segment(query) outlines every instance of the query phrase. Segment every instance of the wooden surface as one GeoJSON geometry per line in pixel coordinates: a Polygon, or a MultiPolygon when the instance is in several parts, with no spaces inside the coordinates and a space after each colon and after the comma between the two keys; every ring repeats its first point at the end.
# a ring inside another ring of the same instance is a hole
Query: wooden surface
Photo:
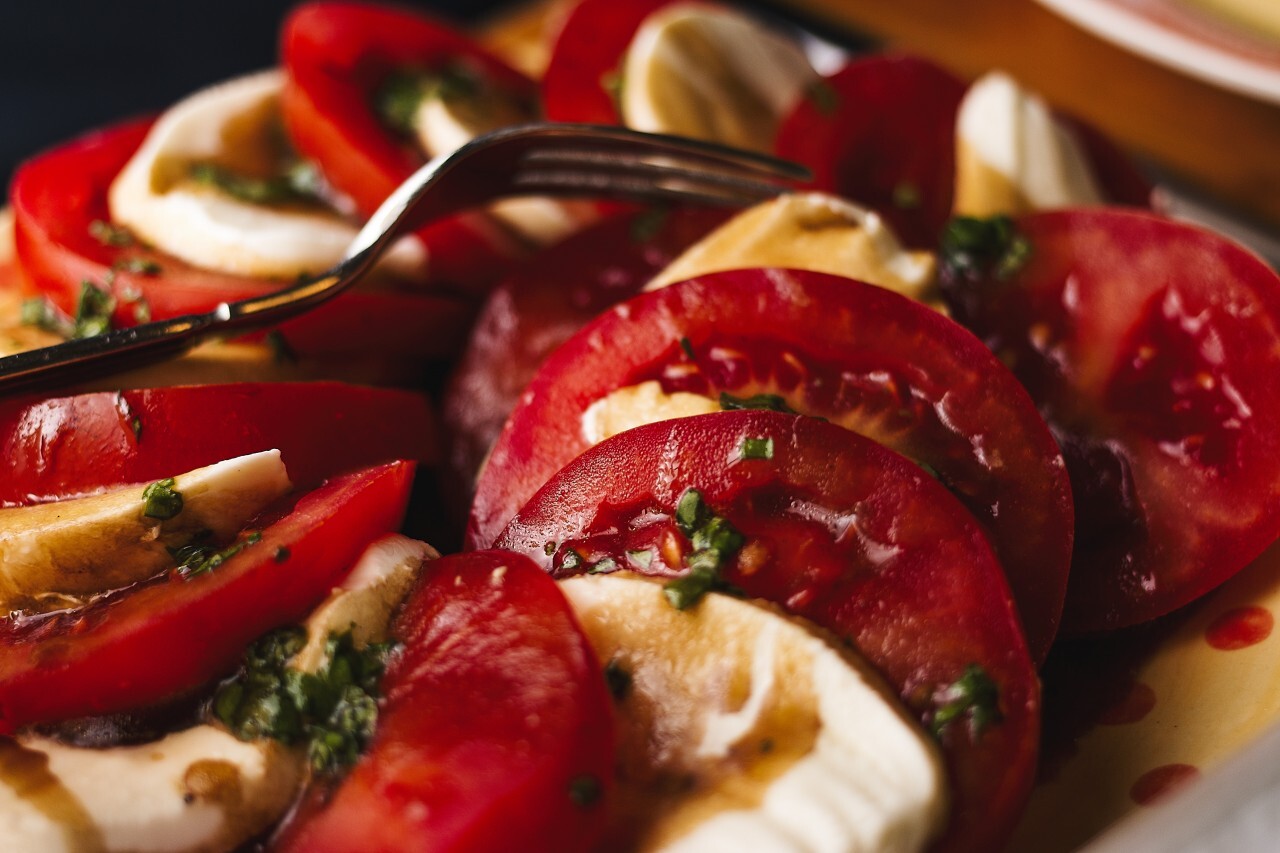
{"type": "MultiPolygon", "coordinates": [[[[1003,68],[1059,107],[1095,124],[1123,146],[1148,158],[1217,198],[1257,215],[1280,231],[1280,106],[1222,91],[1104,42],[1030,0],[769,0],[776,6],[819,21],[835,30],[844,29],[876,37],[888,46],[926,55],[965,78],[973,78],[990,69],[1003,68]]],[[[545,61],[546,36],[564,0],[543,0],[522,6],[484,29],[483,38],[535,75],[545,61]]]]}

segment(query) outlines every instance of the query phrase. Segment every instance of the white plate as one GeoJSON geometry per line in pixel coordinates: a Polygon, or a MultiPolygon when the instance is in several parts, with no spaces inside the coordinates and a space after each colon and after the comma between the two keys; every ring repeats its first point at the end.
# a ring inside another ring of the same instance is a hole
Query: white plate
{"type": "Polygon", "coordinates": [[[1037,0],[1043,5],[1108,41],[1190,75],[1227,89],[1280,104],[1280,43],[1187,5],[1170,0],[1037,0]]]}

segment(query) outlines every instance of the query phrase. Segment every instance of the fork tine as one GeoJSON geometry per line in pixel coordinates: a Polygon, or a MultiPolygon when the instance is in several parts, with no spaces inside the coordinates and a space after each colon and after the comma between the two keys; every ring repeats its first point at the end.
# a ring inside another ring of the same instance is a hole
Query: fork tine
{"type": "Polygon", "coordinates": [[[579,170],[542,170],[522,174],[514,182],[523,195],[605,195],[613,197],[622,195],[639,200],[669,201],[720,206],[746,206],[777,196],[782,190],[776,185],[759,182],[730,183],[687,180],[681,178],[661,179],[646,176],[604,172],[586,172],[579,170]]]}
{"type": "Polygon", "coordinates": [[[531,168],[527,165],[512,175],[512,184],[523,189],[530,185],[546,184],[571,186],[576,175],[586,188],[598,189],[617,185],[616,180],[645,181],[666,184],[695,185],[710,192],[741,193],[751,197],[772,197],[787,189],[787,185],[744,176],[739,173],[712,172],[687,168],[683,166],[646,162],[601,161],[594,162],[558,164],[531,168]]]}

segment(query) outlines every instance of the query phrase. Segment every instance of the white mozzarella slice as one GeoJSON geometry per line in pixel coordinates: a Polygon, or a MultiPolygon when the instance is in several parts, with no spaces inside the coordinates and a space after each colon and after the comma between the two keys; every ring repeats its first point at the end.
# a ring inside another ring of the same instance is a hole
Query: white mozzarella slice
{"type": "Polygon", "coordinates": [[[656,582],[622,574],[576,577],[561,584],[598,656],[606,665],[630,676],[618,700],[621,792],[625,821],[641,828],[640,850],[909,851],[923,849],[944,827],[948,791],[937,748],[864,661],[812,628],[765,605],[711,593],[688,611],[672,608],[656,582]]]}
{"type": "Polygon", "coordinates": [[[701,395],[685,392],[665,393],[657,380],[651,380],[618,389],[591,404],[583,414],[581,430],[584,439],[593,445],[628,429],[664,420],[719,411],[720,407],[717,402],[701,395]]]}
{"type": "Polygon", "coordinates": [[[174,564],[168,548],[187,544],[198,531],[209,531],[213,542],[226,542],[232,539],[254,515],[292,488],[278,450],[269,450],[224,461],[177,476],[173,487],[182,497],[182,510],[174,517],[164,520],[144,516],[144,484],[136,484],[96,495],[31,506],[0,509],[0,610],[40,608],[42,600],[58,606],[62,597],[84,596],[124,586],[149,577],[174,564]]]}
{"type": "Polygon", "coordinates": [[[243,742],[215,726],[198,725],[151,743],[102,749],[74,747],[36,736],[0,739],[0,836],[5,850],[83,853],[231,850],[239,846],[278,820],[294,797],[305,764],[301,754],[269,741],[243,742]]]}
{"type": "Polygon", "coordinates": [[[835,274],[876,284],[937,307],[940,303],[936,293],[936,262],[932,253],[906,250],[879,214],[836,197],[820,193],[802,193],[782,196],[747,209],[687,249],[646,285],[646,290],[653,290],[676,282],[717,271],[755,267],[795,268],[835,274]]]}
{"type": "Polygon", "coordinates": [[[640,26],[628,48],[623,65],[620,104],[625,123],[634,129],[683,135],[755,150],[770,151],[779,121],[818,78],[801,47],[737,11],[698,4],[677,4],[652,13],[640,26]]]}
{"type": "MultiPolygon", "coordinates": [[[[147,138],[110,187],[109,204],[113,221],[132,230],[140,239],[195,266],[245,276],[286,279],[322,272],[340,261],[358,229],[332,211],[316,207],[260,205],[241,200],[213,186],[197,183],[190,174],[196,164],[214,163],[234,171],[260,176],[270,174],[278,156],[279,100],[284,78],[280,71],[268,71],[226,82],[196,93],[169,109],[155,124],[147,138]]],[[[383,262],[384,268],[404,274],[417,274],[425,267],[425,255],[418,240],[400,240],[383,262]]]]}
{"type": "Polygon", "coordinates": [[[1102,196],[1083,150],[1070,131],[1057,120],[1043,100],[1019,86],[1010,76],[994,71],[975,82],[967,92],[959,110],[956,133],[956,185],[954,210],[957,215],[984,216],[1101,203],[1102,196]]]}

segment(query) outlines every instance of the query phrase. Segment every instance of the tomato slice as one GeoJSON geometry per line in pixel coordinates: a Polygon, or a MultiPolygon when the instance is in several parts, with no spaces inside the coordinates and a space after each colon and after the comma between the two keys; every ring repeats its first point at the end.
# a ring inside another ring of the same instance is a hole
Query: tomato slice
{"type": "Polygon", "coordinates": [[[490,295],[471,334],[471,338],[444,398],[444,421],[449,437],[449,466],[463,496],[460,505],[469,505],[475,476],[524,388],[550,353],[601,311],[635,294],[674,257],[733,215],[733,211],[718,209],[649,209],[621,214],[597,223],[545,250],[502,283],[490,295]]]}
{"type": "Polygon", "coordinates": [[[882,673],[924,725],[936,725],[940,707],[954,700],[956,685],[979,666],[1000,699],[981,722],[939,727],[953,787],[952,819],[944,848],[995,850],[1031,786],[1037,746],[1039,711],[1038,684],[1001,569],[979,525],[951,494],[905,458],[834,424],[775,412],[745,411],[718,413],[637,427],[598,444],[562,469],[528,502],[495,543],[528,555],[558,577],[613,565],[669,576],[679,573],[690,544],[673,517],[688,488],[699,490],[706,505],[740,532],[745,542],[721,567],[725,582],[783,606],[848,640],[882,673]],[[769,447],[768,453],[745,453],[748,440],[769,447]]]}
{"type": "Polygon", "coordinates": [[[413,462],[397,462],[344,475],[301,497],[288,513],[259,532],[261,538],[207,573],[185,578],[175,572],[100,597],[83,606],[42,615],[0,619],[0,732],[9,733],[28,724],[141,708],[203,684],[235,667],[246,645],[271,628],[300,619],[329,593],[371,540],[400,526],[413,476],[413,462]]]}
{"type": "Polygon", "coordinates": [[[568,13],[554,42],[550,59],[542,81],[543,102],[547,120],[616,125],[623,123],[610,87],[617,79],[625,53],[635,33],[650,14],[679,0],[581,0],[568,13]]]}
{"type": "Polygon", "coordinates": [[[1024,266],[1001,275],[973,267],[967,280],[952,262],[943,277],[957,317],[970,326],[1008,363],[1029,391],[1062,444],[1077,503],[1075,548],[1063,628],[1079,632],[1114,628],[1154,618],[1191,601],[1235,573],[1280,535],[1280,385],[1280,278],[1255,256],[1215,234],[1140,212],[1092,209],[1031,215],[1016,222],[1031,251],[1024,266]]]}
{"type": "Polygon", "coordinates": [[[432,562],[395,623],[393,634],[404,646],[383,677],[384,702],[371,748],[330,796],[313,798],[274,849],[285,851],[409,850],[462,851],[508,851],[516,841],[522,850],[590,850],[603,832],[614,759],[612,706],[599,665],[570,608],[552,580],[527,558],[508,552],[490,551],[445,557],[432,562]]]}
{"type": "MultiPolygon", "coordinates": [[[[952,210],[954,194],[956,117],[965,92],[964,83],[931,62],[913,56],[888,54],[856,59],[825,79],[825,86],[798,104],[784,121],[775,146],[777,155],[803,163],[814,171],[814,186],[869,206],[881,213],[908,246],[934,249],[952,210]]],[[[1097,133],[1073,121],[1102,185],[1114,202],[1146,207],[1150,188],[1124,156],[1097,133]]]]}
{"type": "MultiPolygon", "coordinates": [[[[484,50],[467,37],[415,11],[343,2],[316,2],[303,5],[291,13],[282,28],[282,63],[288,75],[282,101],[285,124],[300,152],[317,162],[332,185],[350,197],[364,214],[371,214],[389,194],[425,162],[424,156],[383,124],[373,107],[376,90],[390,74],[409,70],[438,71],[460,64],[518,101],[536,102],[536,84],[484,50]]],[[[480,213],[469,213],[432,223],[417,233],[427,246],[432,279],[465,287],[490,284],[523,255],[521,245],[493,219],[480,213]]]]}
{"type": "MultiPolygon", "coordinates": [[[[162,319],[213,310],[219,303],[264,295],[280,289],[283,283],[232,275],[196,268],[174,257],[140,246],[110,246],[93,236],[92,222],[110,220],[107,197],[111,182],[143,142],[152,121],[140,120],[93,132],[40,155],[20,166],[12,185],[17,257],[32,286],[68,315],[73,315],[85,281],[111,288],[119,304],[112,321],[118,326],[132,326],[142,318],[137,309],[144,304],[151,319],[162,319]],[[150,261],[160,268],[159,274],[138,273],[129,262],[150,261]]],[[[471,309],[461,300],[404,291],[356,291],[349,291],[280,327],[290,346],[300,354],[367,351],[422,357],[444,357],[458,350],[471,309]]]]}
{"type": "Polygon", "coordinates": [[[762,393],[778,395],[795,411],[822,417],[873,438],[929,466],[985,525],[1008,572],[1034,657],[1042,661],[1056,632],[1066,587],[1072,535],[1072,501],[1060,451],[1026,394],[1009,371],[963,328],[922,305],[881,288],[821,273],[758,269],[712,274],[639,296],[597,319],[550,357],[511,416],[479,480],[467,539],[474,548],[490,543],[510,517],[559,468],[589,446],[582,422],[588,407],[617,389],[656,380],[666,393],[690,392],[717,399],[722,392],[745,398],[762,393]]]}
{"type": "Polygon", "coordinates": [[[0,507],[81,495],[120,485],[147,482],[260,450],[279,449],[295,487],[309,488],[338,473],[397,458],[433,463],[438,452],[434,419],[425,399],[415,393],[330,383],[245,384],[189,386],[93,393],[50,399],[23,398],[0,401],[0,443],[8,472],[0,481],[0,507]]]}

